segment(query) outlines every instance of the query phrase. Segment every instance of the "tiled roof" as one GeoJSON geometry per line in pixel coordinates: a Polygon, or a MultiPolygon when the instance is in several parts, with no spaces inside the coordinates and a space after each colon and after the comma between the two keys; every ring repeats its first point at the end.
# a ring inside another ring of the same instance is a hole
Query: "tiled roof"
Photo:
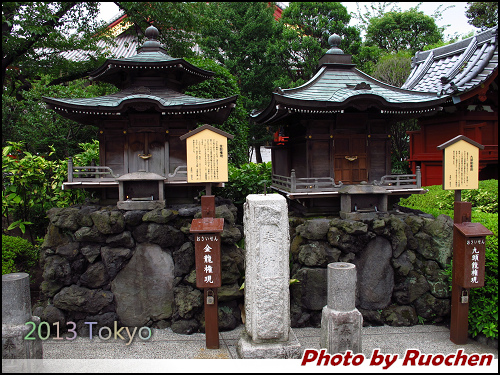
{"type": "Polygon", "coordinates": [[[382,112],[403,115],[420,114],[437,110],[444,100],[437,97],[435,93],[426,93],[402,89],[383,83],[360,71],[351,64],[327,64],[322,65],[314,77],[304,85],[291,89],[280,89],[273,93],[271,102],[265,110],[258,112],[252,112],[251,117],[258,123],[265,123],[278,120],[294,112],[305,113],[331,113],[342,112],[350,106],[362,111],[366,110],[370,107],[375,107],[382,112]]]}
{"type": "Polygon", "coordinates": [[[329,69],[324,65],[319,71],[316,77],[304,85],[298,88],[282,90],[284,96],[293,99],[308,101],[308,100],[341,103],[351,98],[360,97],[366,95],[375,95],[389,103],[416,103],[436,100],[436,96],[402,89],[380,82],[358,70],[354,68],[349,70],[329,69]],[[360,85],[363,81],[367,84],[364,88],[360,85]]]}
{"type": "MultiPolygon", "coordinates": [[[[127,58],[136,55],[138,46],[137,37],[131,34],[123,33],[114,39],[116,45],[113,45],[103,40],[99,40],[96,45],[101,49],[107,50],[109,55],[115,58],[127,58]]],[[[88,59],[87,54],[82,52],[81,50],[74,50],[72,51],[64,52],[60,54],[66,59],[79,62],[80,61],[84,61],[88,59]]]]}
{"type": "Polygon", "coordinates": [[[183,94],[168,88],[144,88],[143,93],[136,87],[122,90],[114,94],[99,97],[85,98],[58,98],[44,97],[45,102],[57,107],[58,105],[66,107],[68,104],[73,108],[79,107],[83,110],[106,111],[118,110],[122,108],[126,101],[131,100],[144,99],[154,101],[163,109],[184,106],[184,108],[191,106],[208,105],[206,104],[214,105],[228,98],[222,99],[213,99],[199,98],[183,94]]]}
{"type": "Polygon", "coordinates": [[[442,95],[459,94],[473,89],[488,79],[498,68],[498,27],[494,27],[467,39],[445,46],[422,52],[417,52],[412,59],[412,70],[407,80],[403,85],[402,88],[425,92],[433,92],[442,95]]]}

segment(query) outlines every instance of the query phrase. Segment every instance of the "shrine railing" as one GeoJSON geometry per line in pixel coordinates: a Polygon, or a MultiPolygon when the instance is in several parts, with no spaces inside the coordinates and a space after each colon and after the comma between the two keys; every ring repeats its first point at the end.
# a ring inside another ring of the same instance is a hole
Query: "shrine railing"
{"type": "Polygon", "coordinates": [[[386,175],[382,176],[380,181],[374,181],[374,184],[377,185],[386,187],[390,189],[392,187],[396,188],[397,187],[408,187],[408,185],[415,185],[415,187],[420,188],[422,187],[421,180],[421,174],[420,167],[416,166],[416,174],[404,174],[386,175]]]}
{"type": "Polygon", "coordinates": [[[292,193],[299,192],[320,192],[335,191],[344,184],[340,183],[336,184],[333,178],[327,177],[301,178],[297,178],[293,169],[290,177],[283,176],[279,175],[272,175],[272,184],[276,187],[292,193]]]}
{"type": "Polygon", "coordinates": [[[97,166],[93,165],[89,166],[74,166],[71,156],[68,160],[68,182],[72,182],[77,181],[93,179],[108,180],[113,180],[120,176],[119,175],[115,175],[113,171],[110,167],[106,166],[97,166]]]}
{"type": "MultiPolygon", "coordinates": [[[[274,187],[292,193],[315,192],[321,192],[338,191],[339,188],[343,186],[342,182],[335,183],[334,179],[330,177],[297,178],[293,169],[290,176],[272,175],[272,183],[274,187]]],[[[390,190],[400,188],[421,188],[421,176],[420,167],[417,167],[416,174],[408,174],[388,175],[382,176],[380,181],[373,181],[373,185],[382,186],[390,190]]]]}

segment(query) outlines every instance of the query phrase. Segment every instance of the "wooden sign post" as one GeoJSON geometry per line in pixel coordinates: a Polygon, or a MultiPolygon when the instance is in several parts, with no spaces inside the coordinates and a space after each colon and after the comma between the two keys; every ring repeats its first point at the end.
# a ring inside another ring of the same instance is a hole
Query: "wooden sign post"
{"type": "Polygon", "coordinates": [[[224,218],[214,218],[215,214],[215,196],[202,196],[202,219],[193,219],[190,232],[195,234],[195,253],[196,283],[197,287],[204,290],[205,334],[206,332],[206,347],[209,349],[219,349],[218,315],[217,290],[221,285],[221,266],[220,261],[221,243],[220,234],[223,230],[224,224],[224,218]]]}
{"type": "Polygon", "coordinates": [[[196,286],[204,290],[204,300],[206,347],[210,349],[219,349],[218,312],[217,288],[221,287],[221,266],[220,262],[221,244],[220,234],[223,230],[224,224],[224,218],[215,218],[215,196],[211,195],[211,183],[228,182],[228,163],[227,138],[233,139],[233,136],[209,125],[204,125],[180,137],[181,140],[186,140],[187,163],[187,183],[206,183],[206,195],[201,197],[201,205],[202,219],[193,219],[190,232],[195,234],[195,252],[196,286]]]}
{"type": "Polygon", "coordinates": [[[443,190],[455,190],[454,215],[453,244],[452,289],[450,335],[450,340],[454,343],[460,345],[467,343],[468,333],[469,292],[470,288],[480,287],[484,286],[485,259],[485,236],[494,234],[479,223],[471,223],[471,203],[461,201],[461,189],[477,189],[479,177],[479,149],[485,149],[482,145],[464,136],[460,135],[437,147],[439,150],[443,150],[443,190]]]}

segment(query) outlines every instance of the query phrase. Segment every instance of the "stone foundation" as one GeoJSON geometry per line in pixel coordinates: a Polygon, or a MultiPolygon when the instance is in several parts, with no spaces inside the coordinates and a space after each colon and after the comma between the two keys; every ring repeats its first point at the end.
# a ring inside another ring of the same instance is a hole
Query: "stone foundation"
{"type": "Polygon", "coordinates": [[[452,234],[453,222],[448,216],[442,215],[435,219],[428,215],[394,212],[389,213],[377,213],[375,218],[362,221],[344,220],[337,218],[309,219],[290,217],[291,247],[292,261],[291,278],[301,281],[291,286],[291,327],[321,326],[322,309],[327,303],[327,264],[334,262],[344,262],[356,264],[357,272],[356,308],[362,313],[365,325],[409,326],[418,324],[423,320],[428,323],[441,323],[449,319],[451,309],[449,284],[443,270],[451,263],[452,249],[452,234]]]}
{"type": "MultiPolygon", "coordinates": [[[[196,288],[195,272],[194,239],[189,231],[192,219],[201,216],[201,206],[193,204],[148,211],[138,210],[120,210],[115,206],[86,206],[51,209],[48,213],[50,224],[42,248],[40,261],[43,269],[44,280],[41,286],[44,301],[33,313],[49,323],[60,321],[62,327],[66,327],[66,322],[72,321],[76,323],[79,335],[89,335],[89,325],[84,322],[98,322],[91,328],[94,334],[103,326],[113,327],[115,320],[119,326],[165,328],[170,326],[175,333],[204,332],[203,292],[196,288]]],[[[242,323],[240,307],[243,302],[243,291],[239,290],[244,272],[244,260],[243,251],[235,245],[242,237],[242,227],[235,224],[236,208],[230,201],[216,199],[216,216],[225,218],[224,231],[221,235],[222,286],[219,290],[219,326],[221,331],[230,330],[242,323]]]]}
{"type": "MultiPolygon", "coordinates": [[[[120,325],[134,326],[171,327],[177,333],[204,332],[202,291],[196,288],[194,266],[194,238],[188,231],[193,217],[200,217],[200,205],[193,204],[150,211],[121,211],[115,206],[85,206],[53,209],[48,212],[50,223],[42,249],[40,261],[44,270],[42,288],[44,303],[34,307],[33,314],[50,323],[59,321],[64,328],[69,320],[77,323],[79,334],[88,335],[88,321],[98,321],[92,332],[103,326],[113,327],[113,322],[118,321],[120,325]]],[[[356,307],[362,314],[365,325],[411,326],[423,320],[428,323],[447,322],[450,314],[450,298],[449,285],[443,271],[450,262],[452,253],[452,220],[444,214],[435,219],[423,214],[391,212],[378,214],[374,219],[359,221],[325,218],[308,219],[289,216],[291,261],[290,278],[301,281],[290,286],[290,305],[291,327],[320,327],[323,307],[327,304],[327,264],[334,262],[355,263],[357,271],[356,307]]],[[[243,291],[239,290],[244,274],[244,251],[234,244],[242,238],[243,228],[235,223],[236,209],[228,200],[216,199],[217,217],[225,217],[225,226],[222,235],[222,286],[219,290],[219,330],[230,330],[242,323],[243,291]]]]}

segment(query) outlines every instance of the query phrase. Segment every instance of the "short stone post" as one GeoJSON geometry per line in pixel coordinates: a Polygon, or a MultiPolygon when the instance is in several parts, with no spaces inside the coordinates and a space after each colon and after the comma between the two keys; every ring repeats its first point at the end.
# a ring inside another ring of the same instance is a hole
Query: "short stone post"
{"type": "Polygon", "coordinates": [[[290,327],[289,260],[289,232],[287,202],[283,196],[276,194],[252,194],[247,197],[244,207],[245,249],[245,310],[246,316],[245,329],[242,333],[237,346],[237,351],[240,358],[258,359],[267,358],[301,358],[300,344],[290,327]]]}
{"type": "Polygon", "coordinates": [[[40,318],[31,315],[31,301],[29,283],[29,275],[26,273],[11,273],[2,275],[2,372],[33,372],[38,370],[31,367],[29,359],[42,359],[43,354],[42,347],[42,343],[38,336],[36,329],[30,337],[36,337],[35,341],[24,339],[33,328],[33,325],[25,325],[26,322],[31,321],[35,323],[37,330],[40,323],[40,318]]]}
{"type": "Polygon", "coordinates": [[[355,308],[355,296],[357,275],[355,265],[350,263],[337,262],[328,264],[327,273],[328,284],[327,289],[327,304],[322,311],[320,347],[325,348],[329,354],[342,353],[350,349],[354,353],[359,353],[362,351],[361,338],[361,329],[363,322],[362,314],[355,308]]]}

